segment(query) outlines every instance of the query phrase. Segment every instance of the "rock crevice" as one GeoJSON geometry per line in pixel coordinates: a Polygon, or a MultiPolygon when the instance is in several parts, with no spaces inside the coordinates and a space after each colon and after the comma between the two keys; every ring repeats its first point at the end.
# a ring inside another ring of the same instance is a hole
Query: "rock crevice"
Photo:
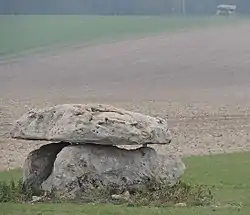
{"type": "Polygon", "coordinates": [[[59,143],[53,143],[44,145],[37,149],[29,153],[25,161],[23,168],[23,174],[22,181],[23,179],[23,184],[29,187],[40,188],[41,184],[50,176],[53,170],[55,161],[59,152],[65,147],[69,146],[71,144],[66,142],[61,142],[59,143]]]}

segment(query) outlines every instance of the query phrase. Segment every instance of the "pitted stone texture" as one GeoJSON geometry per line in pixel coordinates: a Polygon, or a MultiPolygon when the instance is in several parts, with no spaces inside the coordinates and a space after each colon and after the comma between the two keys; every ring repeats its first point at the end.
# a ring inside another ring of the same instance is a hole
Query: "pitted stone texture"
{"type": "Polygon", "coordinates": [[[158,155],[153,148],[143,147],[132,150],[121,149],[115,146],[109,146],[91,145],[87,145],[67,146],[58,154],[54,164],[53,170],[50,176],[42,185],[43,190],[50,191],[56,191],[59,196],[75,196],[80,195],[97,188],[102,187],[115,187],[121,190],[124,189],[128,190],[135,189],[149,181],[156,178],[170,185],[174,185],[185,170],[185,165],[181,160],[169,155],[158,155]]]}
{"type": "Polygon", "coordinates": [[[161,118],[157,118],[113,107],[108,105],[92,104],[65,104],[37,110],[33,110],[24,115],[14,123],[10,133],[13,138],[30,139],[35,140],[64,141],[74,143],[88,143],[106,145],[130,145],[153,144],[169,144],[171,141],[171,133],[169,130],[167,121],[161,118]]]}

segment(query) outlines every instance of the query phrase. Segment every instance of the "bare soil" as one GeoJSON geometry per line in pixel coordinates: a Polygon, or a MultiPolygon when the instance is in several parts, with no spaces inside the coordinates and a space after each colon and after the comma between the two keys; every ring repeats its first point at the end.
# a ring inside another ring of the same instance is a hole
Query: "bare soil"
{"type": "Polygon", "coordinates": [[[185,32],[174,34],[143,38],[85,48],[76,48],[62,52],[55,52],[50,54],[27,56],[15,60],[0,62],[0,170],[21,167],[26,155],[32,150],[40,146],[43,142],[12,140],[8,137],[8,132],[13,121],[30,108],[62,103],[106,103],[134,111],[168,118],[170,126],[175,136],[171,146],[160,146],[155,148],[161,153],[176,153],[183,156],[240,151],[250,150],[250,30],[249,25],[240,25],[232,27],[212,28],[185,32]]]}

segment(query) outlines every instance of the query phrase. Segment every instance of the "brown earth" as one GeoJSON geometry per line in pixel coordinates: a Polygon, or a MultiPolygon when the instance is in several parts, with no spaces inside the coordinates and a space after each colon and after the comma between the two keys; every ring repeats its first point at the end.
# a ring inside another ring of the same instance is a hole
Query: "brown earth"
{"type": "Polygon", "coordinates": [[[232,27],[214,28],[184,32],[175,34],[137,39],[85,48],[76,48],[62,52],[55,52],[51,54],[38,54],[0,63],[0,169],[12,168],[21,166],[27,153],[38,147],[41,143],[12,140],[7,136],[12,122],[24,112],[33,107],[43,107],[50,104],[67,103],[71,102],[78,103],[94,102],[99,103],[108,103],[120,107],[152,115],[157,115],[169,118],[169,123],[175,136],[171,146],[161,146],[156,148],[162,153],[177,152],[181,155],[190,155],[244,151],[250,149],[250,27],[246,24],[232,27]]]}

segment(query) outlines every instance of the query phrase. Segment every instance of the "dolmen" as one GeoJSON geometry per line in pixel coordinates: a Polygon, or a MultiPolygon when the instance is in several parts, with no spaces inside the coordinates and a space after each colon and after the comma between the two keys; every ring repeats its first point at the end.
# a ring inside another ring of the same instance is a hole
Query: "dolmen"
{"type": "Polygon", "coordinates": [[[129,190],[134,189],[152,180],[158,179],[172,186],[176,184],[185,170],[185,166],[181,159],[172,154],[157,153],[150,145],[167,145],[171,143],[172,137],[166,119],[154,117],[117,108],[109,105],[101,104],[63,104],[36,110],[32,110],[25,114],[13,124],[10,133],[11,137],[17,139],[23,139],[31,141],[44,141],[48,143],[29,153],[23,165],[23,174],[22,181],[26,186],[37,187],[46,192],[54,192],[59,196],[70,198],[74,198],[101,188],[115,188],[119,190],[129,190]],[[126,149],[121,146],[134,146],[134,149],[126,149]]]}

